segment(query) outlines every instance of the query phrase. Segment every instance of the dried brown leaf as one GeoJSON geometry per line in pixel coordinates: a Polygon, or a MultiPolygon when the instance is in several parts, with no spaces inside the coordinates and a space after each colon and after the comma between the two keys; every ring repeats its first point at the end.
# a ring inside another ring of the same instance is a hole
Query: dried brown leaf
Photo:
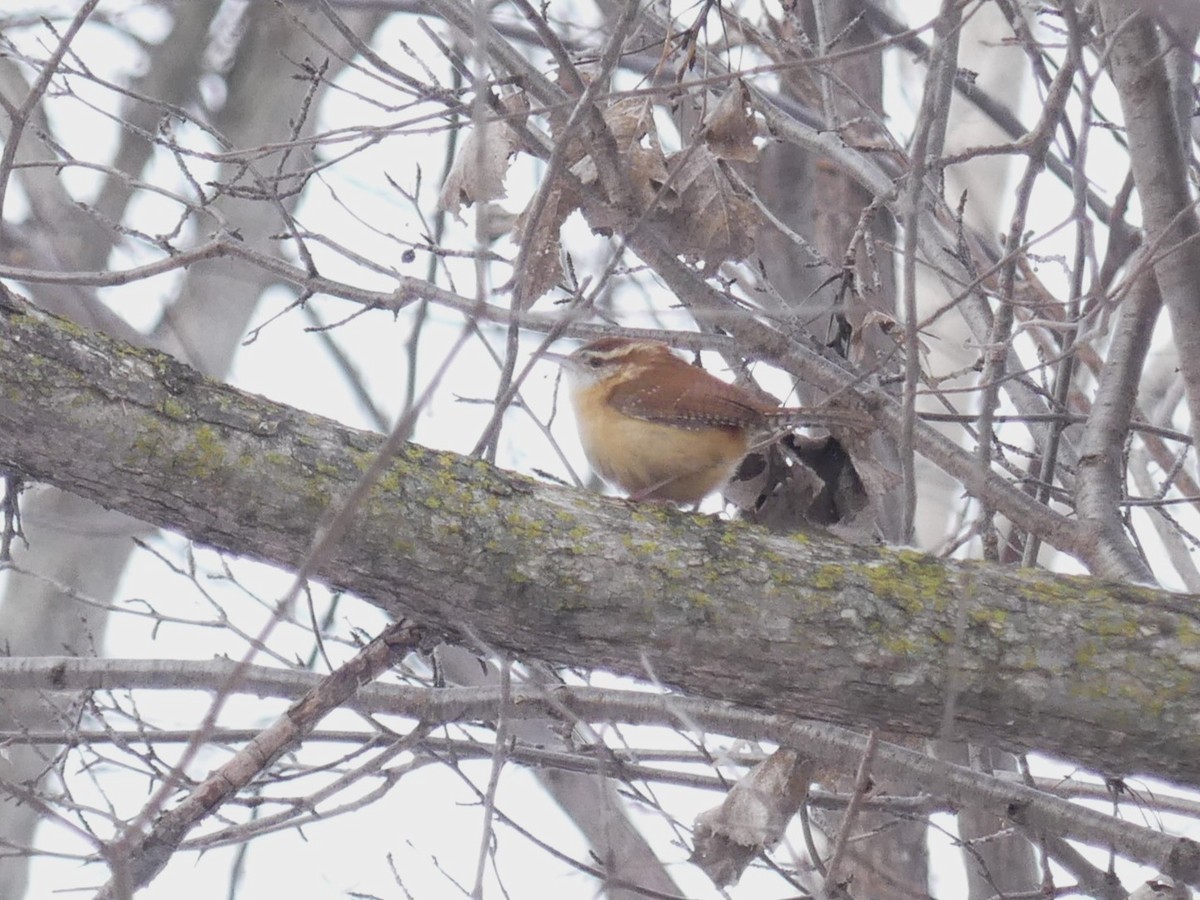
{"type": "Polygon", "coordinates": [[[693,862],[702,868],[717,885],[728,885],[737,881],[748,864],[759,852],[776,844],[806,796],[813,764],[791,750],[780,748],[766,760],[756,766],[733,786],[720,806],[700,813],[695,820],[693,862]]]}
{"type": "MultiPolygon", "coordinates": [[[[673,189],[661,192],[668,175],[667,161],[658,138],[648,100],[641,98],[628,98],[614,104],[604,112],[604,116],[616,141],[620,165],[630,188],[631,200],[636,210],[646,210],[654,204],[659,212],[673,210],[678,204],[678,195],[673,189]]],[[[593,206],[588,215],[588,223],[596,233],[609,234],[627,221],[629,211],[593,206]]],[[[577,163],[572,171],[585,185],[594,182],[598,175],[590,155],[577,163]]]]}
{"type": "MultiPolygon", "coordinates": [[[[504,182],[509,166],[509,160],[516,150],[518,139],[516,132],[503,121],[487,120],[479,128],[472,128],[460,145],[450,172],[443,185],[437,205],[459,218],[460,208],[478,202],[505,198],[504,182]]],[[[528,100],[521,94],[514,94],[504,99],[505,108],[513,112],[528,108],[528,100]]]]}
{"type": "Polygon", "coordinates": [[[872,539],[877,529],[877,510],[855,466],[856,462],[842,442],[830,435],[822,436],[784,435],[779,442],[747,456],[723,492],[726,499],[740,507],[745,519],[777,531],[791,532],[817,524],[835,531],[856,543],[872,539]]]}
{"type": "Polygon", "coordinates": [[[668,159],[669,168],[673,163],[681,167],[672,182],[678,192],[680,200],[678,208],[673,214],[661,216],[659,222],[668,229],[672,248],[686,256],[704,261],[704,274],[711,274],[724,262],[744,259],[753,252],[755,235],[761,219],[756,206],[737,190],[725,173],[722,163],[707,145],[694,145],[668,159]]]}
{"type": "Polygon", "coordinates": [[[578,206],[578,198],[559,184],[552,188],[538,221],[531,226],[529,219],[531,208],[527,207],[516,220],[513,233],[513,239],[524,246],[527,241],[528,249],[521,268],[514,276],[514,304],[521,310],[527,309],[538,299],[564,279],[560,230],[564,222],[578,206]]]}
{"type": "Polygon", "coordinates": [[[758,149],[754,142],[758,130],[753,111],[750,93],[744,82],[738,78],[722,96],[705,123],[705,140],[715,156],[721,159],[754,162],[758,155],[758,149]]]}
{"type": "MultiPolygon", "coordinates": [[[[645,160],[655,158],[663,160],[661,170],[665,178],[665,161],[653,122],[652,110],[647,99],[639,98],[628,98],[614,103],[603,112],[603,116],[614,138],[622,164],[640,169],[648,168],[645,160]]],[[[593,183],[597,180],[597,171],[593,159],[581,145],[578,155],[569,156],[571,172],[585,185],[593,183]]]]}
{"type": "Polygon", "coordinates": [[[617,101],[605,110],[603,116],[616,141],[619,151],[623,152],[628,147],[635,144],[640,144],[643,138],[649,138],[652,145],[658,146],[658,139],[653,117],[653,110],[649,98],[633,97],[617,101]]]}
{"type": "MultiPolygon", "coordinates": [[[[854,329],[849,342],[848,359],[857,366],[866,365],[872,347],[879,346],[873,341],[878,335],[900,347],[905,345],[905,336],[902,324],[890,314],[881,310],[870,310],[863,318],[861,323],[854,329]]],[[[920,356],[927,361],[931,352],[928,345],[918,336],[917,347],[920,356]]]]}
{"type": "MultiPolygon", "coordinates": [[[[641,146],[644,139],[649,138],[648,144],[654,149],[659,146],[653,120],[652,109],[647,99],[635,97],[618,101],[602,111],[603,117],[613,135],[620,154],[624,156],[634,147],[641,146]]],[[[593,183],[597,177],[596,168],[586,144],[576,133],[571,138],[565,151],[566,164],[583,184],[593,183]]],[[[560,142],[568,117],[563,111],[550,114],[551,133],[560,142]]]]}
{"type": "MultiPolygon", "coordinates": [[[[661,189],[667,178],[667,162],[660,149],[634,145],[621,158],[623,169],[631,189],[631,199],[636,210],[644,210],[654,207],[659,219],[678,207],[679,202],[678,193],[669,187],[664,193],[661,189]]],[[[606,205],[593,204],[587,211],[587,220],[593,231],[600,234],[610,234],[629,221],[629,211],[606,205]]],[[[579,166],[587,166],[591,158],[583,161],[579,166]]]]}

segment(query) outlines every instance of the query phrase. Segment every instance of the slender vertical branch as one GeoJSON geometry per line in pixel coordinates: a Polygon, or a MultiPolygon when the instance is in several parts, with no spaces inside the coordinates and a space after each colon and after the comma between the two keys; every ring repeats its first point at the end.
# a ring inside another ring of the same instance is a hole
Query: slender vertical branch
{"type": "Polygon", "coordinates": [[[920,374],[916,273],[918,238],[922,214],[921,207],[930,146],[940,146],[948,113],[948,103],[957,69],[957,33],[961,18],[960,8],[954,0],[943,0],[936,27],[940,39],[931,58],[931,76],[928,80],[917,120],[902,204],[904,225],[902,290],[905,324],[904,384],[902,398],[903,415],[898,444],[903,486],[903,508],[900,536],[907,543],[913,537],[918,495],[915,460],[916,397],[920,374]],[[943,103],[947,109],[938,109],[943,103]]]}
{"type": "MultiPolygon", "coordinates": [[[[1011,349],[1010,343],[1015,316],[1014,291],[1019,251],[1036,182],[1044,167],[1044,163],[1073,84],[1076,60],[1069,56],[1053,80],[1039,121],[1025,142],[1028,162],[1016,190],[1017,203],[1011,220],[1006,242],[1007,254],[999,273],[998,304],[984,351],[984,360],[980,379],[981,385],[976,458],[981,471],[991,466],[995,447],[994,422],[1002,385],[1005,381],[1011,349]]],[[[993,527],[994,510],[984,503],[981,507],[977,526],[987,558],[999,559],[999,550],[993,527]]]]}
{"type": "Polygon", "coordinates": [[[1156,25],[1140,4],[1124,0],[1100,0],[1099,7],[1108,38],[1110,67],[1124,115],[1132,165],[1148,241],[1160,244],[1165,252],[1155,257],[1154,270],[1162,300],[1170,315],[1174,343],[1178,349],[1179,369],[1185,385],[1193,440],[1200,445],[1200,226],[1188,175],[1188,160],[1183,141],[1183,129],[1176,117],[1174,100],[1156,25]]]}
{"type": "Polygon", "coordinates": [[[10,128],[0,155],[0,222],[4,221],[4,211],[7,189],[18,147],[25,128],[34,109],[43,98],[69,49],[72,42],[99,3],[99,0],[86,0],[76,13],[49,58],[45,61],[37,78],[31,86],[28,94],[18,109],[10,113],[10,128]]]}
{"type": "Polygon", "coordinates": [[[864,802],[873,785],[871,771],[878,744],[878,734],[873,730],[867,738],[856,773],[852,795],[842,819],[831,857],[826,867],[824,888],[821,895],[824,900],[830,900],[838,895],[839,887],[837,881],[839,873],[845,862],[846,854],[855,821],[864,802]]]}

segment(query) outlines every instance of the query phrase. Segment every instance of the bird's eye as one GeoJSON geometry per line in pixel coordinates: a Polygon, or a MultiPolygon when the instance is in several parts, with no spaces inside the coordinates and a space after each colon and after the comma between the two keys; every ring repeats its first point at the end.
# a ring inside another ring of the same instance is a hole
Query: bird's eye
{"type": "Polygon", "coordinates": [[[587,365],[593,369],[598,368],[602,365],[602,360],[597,357],[590,357],[587,361],[587,365]]]}

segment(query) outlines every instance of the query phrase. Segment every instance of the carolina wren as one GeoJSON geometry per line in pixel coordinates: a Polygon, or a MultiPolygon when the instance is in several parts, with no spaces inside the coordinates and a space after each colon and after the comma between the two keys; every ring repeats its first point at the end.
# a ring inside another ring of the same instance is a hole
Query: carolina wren
{"type": "Polygon", "coordinates": [[[594,471],[635,499],[658,499],[693,505],[726,483],[750,449],[752,437],[759,432],[808,424],[838,424],[857,429],[873,427],[870,418],[853,410],[776,407],[760,402],[749,391],[721,380],[675,355],[667,345],[654,341],[607,337],[587,344],[568,355],[545,354],[564,365],[583,449],[594,471]]]}

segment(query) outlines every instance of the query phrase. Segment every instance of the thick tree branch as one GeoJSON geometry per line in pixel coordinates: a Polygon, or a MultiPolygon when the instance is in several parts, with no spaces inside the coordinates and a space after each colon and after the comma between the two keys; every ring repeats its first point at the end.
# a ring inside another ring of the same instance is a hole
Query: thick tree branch
{"type": "Polygon", "coordinates": [[[1184,146],[1185,130],[1176,117],[1163,51],[1153,19],[1136,4],[1121,0],[1102,0],[1099,6],[1111,46],[1110,63],[1112,78],[1118,91],[1130,148],[1130,158],[1147,234],[1147,243],[1155,252],[1154,270],[1162,300],[1170,316],[1174,341],[1179,357],[1179,371],[1185,383],[1193,440],[1200,434],[1200,257],[1200,223],[1195,212],[1195,200],[1189,188],[1188,161],[1184,146]]]}
{"type": "Polygon", "coordinates": [[[1124,458],[1125,442],[1136,403],[1139,383],[1161,306],[1161,298],[1156,280],[1148,274],[1137,279],[1123,305],[1105,363],[1099,374],[1099,384],[1081,443],[1076,493],[1076,511],[1085,533],[1106,550],[1105,558],[1113,563],[1111,570],[1101,570],[1100,574],[1114,574],[1118,572],[1149,572],[1148,568],[1124,533],[1119,511],[1125,472],[1124,458]]]}
{"type": "MultiPolygon", "coordinates": [[[[320,575],[381,605],[450,633],[465,625],[492,646],[550,661],[644,675],[648,663],[660,678],[690,693],[832,722],[970,739],[1070,756],[1108,773],[1143,771],[1186,781],[1200,781],[1200,703],[1194,688],[1199,619],[1193,599],[1126,585],[935,560],[911,551],[853,546],[820,534],[782,536],[736,523],[618,501],[538,483],[465,458],[408,445],[371,493],[320,575]],[[952,736],[942,730],[947,703],[956,710],[952,736]]],[[[232,552],[294,566],[305,556],[315,524],[369,463],[381,439],[205,380],[170,358],[91,334],[0,293],[0,464],[232,552]]]]}

